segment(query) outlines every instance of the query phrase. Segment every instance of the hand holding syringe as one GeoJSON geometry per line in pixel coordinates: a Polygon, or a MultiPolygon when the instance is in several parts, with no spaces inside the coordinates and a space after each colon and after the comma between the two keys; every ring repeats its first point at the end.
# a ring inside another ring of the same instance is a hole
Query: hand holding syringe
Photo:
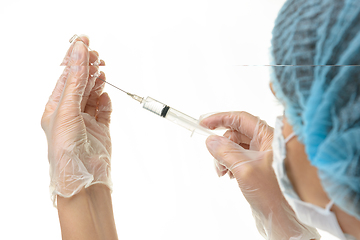
{"type": "MultiPolygon", "coordinates": [[[[193,118],[162,103],[150,97],[143,98],[131,93],[127,92],[108,82],[98,77],[102,81],[108,84],[125,93],[141,104],[143,108],[160,116],[169,120],[170,121],[175,123],[191,131],[191,137],[195,133],[208,136],[211,135],[218,135],[213,132],[199,125],[199,121],[193,118]]],[[[70,40],[72,43],[75,39],[79,39],[82,41],[80,37],[75,34],[70,40]]]]}

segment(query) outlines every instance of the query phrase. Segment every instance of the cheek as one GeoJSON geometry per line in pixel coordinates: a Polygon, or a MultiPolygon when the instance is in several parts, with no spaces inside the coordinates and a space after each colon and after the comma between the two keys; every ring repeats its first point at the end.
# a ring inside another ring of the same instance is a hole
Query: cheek
{"type": "Polygon", "coordinates": [[[306,157],[305,152],[303,152],[302,153],[300,144],[297,141],[297,139],[292,139],[286,146],[286,156],[284,164],[285,164],[286,173],[295,191],[299,196],[302,200],[302,191],[299,189],[302,189],[301,184],[301,182],[305,182],[303,181],[304,176],[302,173],[306,172],[306,168],[304,164],[304,157],[306,157]]]}
{"type": "Polygon", "coordinates": [[[283,118],[283,135],[285,139],[293,132],[293,128],[292,127],[288,122],[285,116],[283,118]]]}

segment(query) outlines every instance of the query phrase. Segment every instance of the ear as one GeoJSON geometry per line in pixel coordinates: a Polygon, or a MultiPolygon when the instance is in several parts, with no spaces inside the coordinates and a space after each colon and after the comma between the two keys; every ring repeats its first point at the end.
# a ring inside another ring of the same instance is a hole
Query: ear
{"type": "Polygon", "coordinates": [[[274,91],[272,81],[271,83],[270,81],[269,86],[271,90],[271,91],[276,98],[276,95],[274,91]]]}

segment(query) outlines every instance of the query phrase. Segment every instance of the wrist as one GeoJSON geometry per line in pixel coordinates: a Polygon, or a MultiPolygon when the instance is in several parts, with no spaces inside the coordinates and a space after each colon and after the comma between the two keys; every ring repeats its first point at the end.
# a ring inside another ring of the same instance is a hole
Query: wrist
{"type": "MultiPolygon", "coordinates": [[[[69,206],[73,204],[82,202],[84,204],[86,201],[88,204],[93,203],[91,204],[98,203],[102,202],[105,203],[107,202],[111,203],[111,191],[106,185],[102,184],[94,184],[86,188],[84,186],[78,193],[69,198],[65,197],[57,196],[58,208],[69,206]]],[[[97,204],[96,204],[91,207],[97,207],[97,204]]]]}
{"type": "Polygon", "coordinates": [[[107,210],[112,212],[112,207],[111,190],[104,184],[97,183],[92,185],[87,188],[84,189],[86,194],[87,200],[91,205],[94,209],[98,211],[100,209],[108,208],[109,209],[107,210]]]}
{"type": "Polygon", "coordinates": [[[111,191],[107,185],[99,183],[97,183],[85,188],[84,187],[85,193],[86,191],[87,197],[91,200],[96,200],[100,198],[101,196],[101,198],[109,196],[111,196],[111,191]]]}
{"type": "Polygon", "coordinates": [[[105,184],[94,184],[87,188],[83,188],[79,193],[69,198],[65,198],[58,196],[58,210],[63,239],[117,239],[117,235],[115,225],[112,206],[111,193],[110,189],[105,184]]]}

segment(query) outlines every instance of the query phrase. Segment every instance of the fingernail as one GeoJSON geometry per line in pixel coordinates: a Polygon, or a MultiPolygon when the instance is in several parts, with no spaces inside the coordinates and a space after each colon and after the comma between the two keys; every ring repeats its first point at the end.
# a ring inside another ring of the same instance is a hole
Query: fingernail
{"type": "Polygon", "coordinates": [[[219,178],[224,176],[228,171],[226,170],[220,171],[222,170],[218,170],[217,173],[219,178]]]}
{"type": "Polygon", "coordinates": [[[207,127],[206,126],[203,122],[203,118],[202,120],[200,116],[199,123],[199,125],[203,127],[207,127]]]}
{"type": "Polygon", "coordinates": [[[84,54],[83,47],[84,44],[80,41],[77,41],[74,45],[71,55],[71,59],[72,61],[76,61],[82,58],[84,54]]]}
{"type": "Polygon", "coordinates": [[[96,79],[97,78],[101,75],[100,70],[99,70],[93,75],[96,79]]]}
{"type": "Polygon", "coordinates": [[[206,142],[206,144],[209,150],[212,151],[216,151],[220,145],[220,141],[219,137],[214,135],[215,136],[209,136],[206,142]]]}
{"type": "Polygon", "coordinates": [[[93,64],[95,66],[99,66],[101,62],[102,61],[98,58],[93,64]]]}
{"type": "Polygon", "coordinates": [[[216,169],[216,172],[219,178],[223,176],[222,172],[218,169],[216,169]]]}

